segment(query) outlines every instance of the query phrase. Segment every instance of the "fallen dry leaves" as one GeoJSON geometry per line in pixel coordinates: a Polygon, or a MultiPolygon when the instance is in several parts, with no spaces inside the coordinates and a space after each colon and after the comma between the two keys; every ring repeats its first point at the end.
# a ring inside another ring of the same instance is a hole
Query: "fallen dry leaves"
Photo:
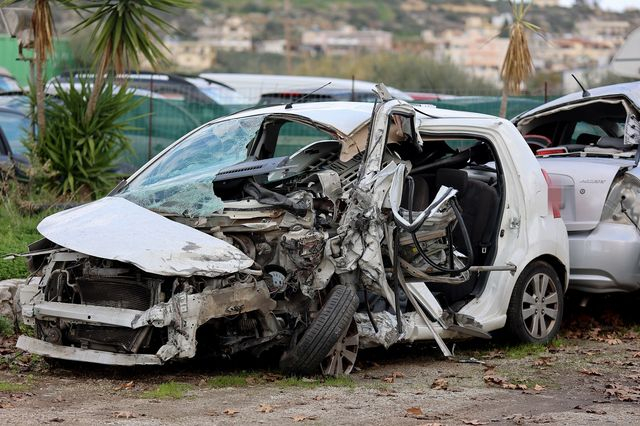
{"type": "Polygon", "coordinates": [[[614,397],[621,401],[628,402],[636,402],[640,401],[640,386],[630,387],[625,386],[617,384],[606,384],[605,395],[608,397],[614,397]]]}
{"type": "Polygon", "coordinates": [[[297,415],[290,417],[292,418],[294,422],[301,422],[307,420],[314,420],[318,417],[314,416],[298,415],[297,415]]]}
{"type": "Polygon", "coordinates": [[[225,414],[229,416],[235,416],[235,414],[239,413],[239,411],[234,409],[225,409],[224,411],[223,409],[223,414],[225,414]]]}
{"type": "Polygon", "coordinates": [[[394,372],[390,374],[392,375],[387,376],[382,379],[383,382],[388,383],[394,383],[396,378],[404,378],[405,376],[403,373],[399,372],[394,372]]]}
{"type": "Polygon", "coordinates": [[[134,381],[129,381],[131,382],[124,383],[114,388],[115,391],[126,390],[130,390],[134,388],[135,386],[135,385],[134,381]]]}
{"type": "Polygon", "coordinates": [[[591,376],[602,376],[603,374],[599,372],[594,370],[583,369],[579,371],[581,374],[591,376]]]}
{"type": "Polygon", "coordinates": [[[268,404],[260,404],[257,411],[264,413],[272,413],[274,410],[274,406],[272,406],[268,404]]]}
{"type": "Polygon", "coordinates": [[[546,357],[544,356],[537,359],[533,362],[533,366],[537,367],[541,367],[552,366],[553,364],[553,357],[546,357]]]}
{"type": "Polygon", "coordinates": [[[130,419],[139,417],[134,413],[129,411],[116,411],[118,412],[113,412],[112,415],[114,418],[121,419],[130,419]]]}
{"type": "Polygon", "coordinates": [[[448,382],[446,379],[442,378],[436,378],[431,385],[431,389],[438,390],[447,390],[448,388],[448,382]]]}
{"type": "MultiPolygon", "coordinates": [[[[496,375],[495,369],[494,365],[486,368],[483,378],[486,383],[492,385],[498,385],[504,389],[517,390],[529,390],[528,386],[525,384],[511,383],[506,379],[502,377],[496,375]]],[[[537,384],[533,388],[534,391],[539,392],[545,389],[544,386],[537,384]]]]}

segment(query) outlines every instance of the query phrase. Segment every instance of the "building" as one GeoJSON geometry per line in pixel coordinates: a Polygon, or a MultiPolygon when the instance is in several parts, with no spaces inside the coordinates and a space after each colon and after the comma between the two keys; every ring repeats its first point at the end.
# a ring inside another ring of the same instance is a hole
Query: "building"
{"type": "Polygon", "coordinates": [[[449,60],[473,75],[494,83],[499,84],[500,80],[500,72],[507,50],[509,42],[507,38],[497,38],[500,28],[479,17],[466,18],[464,30],[450,29],[437,35],[428,30],[422,33],[423,41],[432,47],[436,60],[449,60]]]}
{"type": "Polygon", "coordinates": [[[627,21],[613,20],[591,19],[589,20],[576,22],[575,27],[576,36],[595,41],[613,43],[614,46],[619,47],[623,42],[632,29],[630,22],[627,21]]]}
{"type": "Polygon", "coordinates": [[[286,50],[287,43],[285,39],[275,39],[271,40],[266,40],[256,41],[254,44],[254,50],[259,53],[285,54],[286,50]]]}
{"type": "Polygon", "coordinates": [[[201,42],[214,47],[218,50],[227,51],[249,51],[253,50],[252,31],[249,25],[244,22],[243,19],[237,16],[230,17],[221,17],[213,22],[209,25],[200,27],[195,31],[196,38],[201,42]]]}
{"type": "Polygon", "coordinates": [[[216,54],[216,48],[207,42],[201,41],[168,41],[165,43],[170,53],[168,56],[179,68],[194,72],[209,69],[215,64],[216,54]]]}
{"type": "Polygon", "coordinates": [[[376,30],[357,30],[351,26],[346,26],[338,30],[312,30],[303,32],[301,38],[301,49],[314,51],[319,53],[334,54],[344,54],[356,52],[369,52],[390,51],[393,47],[393,36],[391,32],[376,30]]]}
{"type": "Polygon", "coordinates": [[[547,72],[561,72],[572,69],[583,68],[596,68],[606,66],[610,61],[612,56],[616,50],[613,42],[598,41],[589,39],[582,37],[563,37],[549,38],[544,40],[539,37],[534,37],[530,38],[530,48],[536,69],[543,70],[547,72]]]}

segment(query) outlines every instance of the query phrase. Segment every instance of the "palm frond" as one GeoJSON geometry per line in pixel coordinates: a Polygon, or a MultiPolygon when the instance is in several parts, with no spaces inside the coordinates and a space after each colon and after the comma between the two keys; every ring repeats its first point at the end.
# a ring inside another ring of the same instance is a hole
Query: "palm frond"
{"type": "Polygon", "coordinates": [[[516,2],[508,0],[512,8],[513,22],[510,29],[509,42],[505,58],[501,70],[501,75],[506,91],[513,94],[518,94],[520,91],[520,85],[529,78],[534,71],[533,59],[530,52],[526,31],[531,31],[540,35],[541,30],[539,26],[525,20],[526,14],[533,3],[526,3],[522,0],[516,2]]]}

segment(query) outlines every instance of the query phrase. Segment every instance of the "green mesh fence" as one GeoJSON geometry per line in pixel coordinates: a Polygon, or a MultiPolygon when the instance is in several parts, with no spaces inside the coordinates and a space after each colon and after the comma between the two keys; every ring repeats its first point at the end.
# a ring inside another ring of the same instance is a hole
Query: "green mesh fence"
{"type": "MultiPolygon", "coordinates": [[[[180,99],[166,99],[154,97],[145,97],[139,107],[127,116],[134,119],[130,122],[132,129],[128,131],[131,141],[133,151],[126,154],[121,161],[123,171],[132,172],[173,142],[202,124],[214,119],[253,106],[251,105],[222,105],[212,102],[195,101],[188,98],[180,99]]],[[[492,115],[499,115],[501,98],[496,96],[464,96],[418,103],[433,104],[439,108],[481,113],[492,115]]],[[[326,138],[326,134],[319,134],[318,131],[308,126],[299,125],[283,128],[281,132],[286,140],[279,155],[289,155],[310,141],[326,138]]],[[[508,102],[507,117],[511,118],[520,113],[542,104],[545,100],[541,97],[510,97],[508,102]]]]}

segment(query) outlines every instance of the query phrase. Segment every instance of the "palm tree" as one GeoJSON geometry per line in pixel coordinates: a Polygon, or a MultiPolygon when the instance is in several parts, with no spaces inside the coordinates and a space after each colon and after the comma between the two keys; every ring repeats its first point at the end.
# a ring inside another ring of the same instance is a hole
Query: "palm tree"
{"type": "Polygon", "coordinates": [[[500,117],[506,117],[506,112],[508,96],[512,94],[516,95],[520,93],[520,89],[522,82],[526,81],[534,71],[533,61],[530,52],[526,35],[526,31],[530,30],[536,33],[540,34],[540,27],[529,22],[524,19],[527,12],[532,4],[532,2],[525,5],[524,0],[516,1],[508,0],[512,8],[513,20],[509,30],[509,43],[501,71],[501,76],[503,83],[502,97],[500,111],[500,117]]]}
{"type": "Polygon", "coordinates": [[[117,74],[122,73],[128,68],[138,69],[140,57],[144,57],[154,68],[166,59],[165,53],[166,48],[159,33],[174,29],[160,17],[158,13],[168,13],[179,8],[184,9],[192,6],[192,2],[187,0],[95,0],[93,1],[71,1],[73,9],[89,14],[72,30],[79,31],[89,27],[93,28],[91,43],[93,47],[96,69],[92,92],[87,105],[86,114],[87,120],[93,116],[98,96],[104,85],[106,74],[112,69],[117,74]]]}
{"type": "MultiPolygon", "coordinates": [[[[53,53],[53,41],[54,27],[50,4],[50,0],[35,0],[31,20],[31,30],[34,36],[34,60],[36,71],[35,92],[36,90],[36,110],[39,138],[41,141],[45,131],[45,108],[44,104],[45,100],[44,87],[44,69],[48,56],[53,53]]],[[[3,7],[16,2],[18,0],[6,0],[0,6],[3,7]]]]}

